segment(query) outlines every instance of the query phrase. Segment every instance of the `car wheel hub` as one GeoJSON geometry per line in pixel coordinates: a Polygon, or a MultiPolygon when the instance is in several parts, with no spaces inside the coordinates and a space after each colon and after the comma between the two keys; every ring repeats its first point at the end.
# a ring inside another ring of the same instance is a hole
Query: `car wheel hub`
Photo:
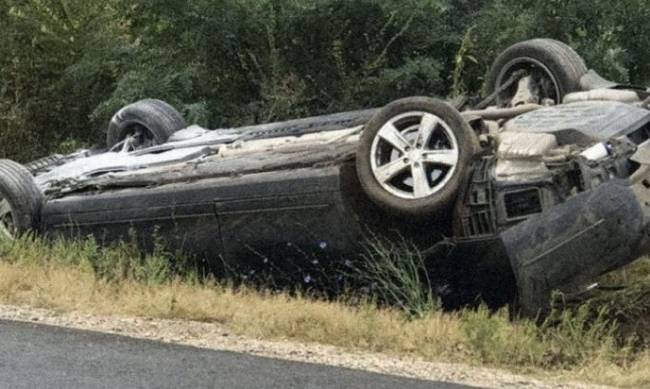
{"type": "MultiPolygon", "coordinates": [[[[538,60],[532,58],[524,57],[513,60],[508,63],[503,69],[497,80],[496,86],[497,88],[501,85],[515,72],[519,70],[525,70],[527,75],[530,79],[530,83],[535,85],[535,96],[538,101],[535,103],[542,103],[544,99],[548,99],[552,100],[554,104],[561,104],[561,91],[558,82],[549,68],[538,60]]],[[[515,84],[510,88],[502,93],[497,97],[497,101],[501,106],[505,101],[511,104],[512,99],[516,97],[519,84],[515,84]]]]}
{"type": "Polygon", "coordinates": [[[411,111],[396,116],[387,121],[378,132],[371,147],[371,165],[374,176],[383,189],[395,196],[405,199],[415,200],[431,196],[442,190],[449,181],[456,170],[459,159],[459,153],[458,142],[454,133],[446,122],[439,117],[430,113],[422,111],[411,111]]]}

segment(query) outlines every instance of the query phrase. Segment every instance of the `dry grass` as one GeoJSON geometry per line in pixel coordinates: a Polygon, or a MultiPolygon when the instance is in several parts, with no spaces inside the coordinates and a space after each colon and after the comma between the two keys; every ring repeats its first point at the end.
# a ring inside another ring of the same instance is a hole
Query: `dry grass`
{"type": "Polygon", "coordinates": [[[506,311],[493,314],[484,309],[447,313],[433,309],[421,317],[414,319],[397,310],[380,309],[369,303],[352,305],[342,302],[331,302],[280,293],[269,293],[223,285],[212,280],[201,280],[189,271],[164,268],[168,257],[155,256],[126,260],[133,253],[124,247],[104,250],[91,243],[55,243],[51,245],[41,241],[22,240],[10,245],[0,245],[0,303],[108,315],[125,315],[195,320],[221,323],[238,334],[271,339],[287,339],[305,342],[315,342],[349,348],[416,356],[427,360],[457,362],[501,367],[543,375],[563,376],[598,383],[629,387],[650,387],[650,352],[621,344],[616,335],[617,327],[604,317],[594,319],[588,309],[574,313],[566,312],[558,316],[556,322],[540,326],[526,320],[510,321],[506,311]]]}

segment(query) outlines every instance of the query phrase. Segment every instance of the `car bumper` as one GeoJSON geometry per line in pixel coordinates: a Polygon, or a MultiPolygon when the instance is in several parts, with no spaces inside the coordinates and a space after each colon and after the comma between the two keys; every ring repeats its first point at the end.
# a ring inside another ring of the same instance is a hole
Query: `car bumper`
{"type": "Polygon", "coordinates": [[[630,263],[647,252],[650,247],[650,190],[642,184],[632,184],[626,180],[612,180],[590,191],[582,193],[503,232],[501,237],[516,278],[519,306],[523,314],[533,316],[547,310],[553,290],[572,291],[592,283],[601,275],[630,263]]]}

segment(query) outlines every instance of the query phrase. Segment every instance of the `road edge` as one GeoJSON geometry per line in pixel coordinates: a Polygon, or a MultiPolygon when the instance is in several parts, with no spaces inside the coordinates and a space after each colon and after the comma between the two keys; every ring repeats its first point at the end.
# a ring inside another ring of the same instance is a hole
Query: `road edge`
{"type": "Polygon", "coordinates": [[[290,361],[325,365],[422,380],[446,382],[488,388],[575,389],[600,388],[604,389],[613,387],[573,382],[567,383],[547,381],[508,372],[504,370],[451,363],[429,362],[417,358],[396,356],[387,354],[345,350],[341,348],[327,345],[302,343],[291,341],[271,341],[238,335],[217,323],[134,317],[92,315],[79,312],[58,312],[46,309],[0,304],[0,319],[14,321],[35,323],[80,330],[92,331],[205,349],[234,352],[290,361]]]}

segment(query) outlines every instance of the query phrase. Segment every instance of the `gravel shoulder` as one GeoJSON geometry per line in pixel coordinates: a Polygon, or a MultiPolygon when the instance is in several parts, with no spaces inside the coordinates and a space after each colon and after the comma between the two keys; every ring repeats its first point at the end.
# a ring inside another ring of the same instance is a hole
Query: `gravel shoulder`
{"type": "Polygon", "coordinates": [[[358,352],[320,344],[306,344],[288,341],[271,341],[236,335],[221,325],[213,323],[128,317],[90,315],[74,312],[61,313],[49,310],[20,306],[0,305],[0,319],[27,322],[32,322],[69,328],[122,335],[137,338],[215,350],[229,351],[279,359],[355,369],[404,377],[436,381],[451,382],[465,385],[489,388],[524,388],[539,389],[562,388],[571,389],[608,388],[589,384],[552,382],[510,373],[502,370],[456,364],[427,362],[422,360],[376,353],[358,352]]]}

